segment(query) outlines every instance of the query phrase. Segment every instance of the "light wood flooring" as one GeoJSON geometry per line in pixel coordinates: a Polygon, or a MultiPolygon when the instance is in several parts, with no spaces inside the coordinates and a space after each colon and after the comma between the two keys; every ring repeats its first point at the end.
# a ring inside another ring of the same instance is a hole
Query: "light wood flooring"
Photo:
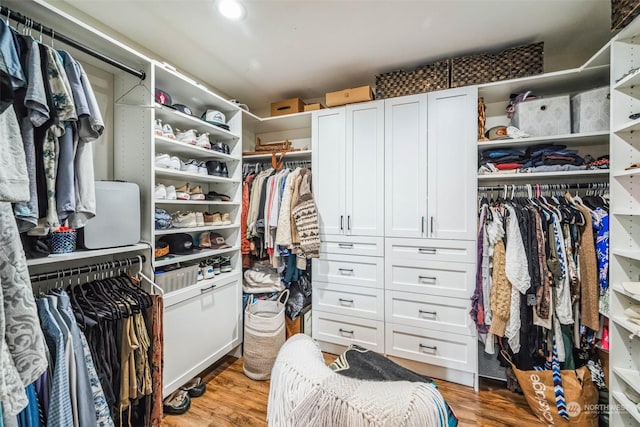
{"type": "MultiPolygon", "coordinates": [[[[164,418],[163,427],[266,427],[266,412],[269,389],[269,381],[254,381],[245,376],[242,369],[242,360],[227,356],[202,376],[207,384],[207,391],[202,397],[192,399],[190,411],[180,416],[170,415],[164,418]]],[[[458,416],[461,426],[512,427],[542,425],[531,412],[523,396],[509,391],[500,381],[482,380],[479,393],[475,393],[471,388],[440,380],[436,380],[441,393],[458,416]]],[[[336,356],[325,354],[325,360],[330,363],[336,356]]]]}

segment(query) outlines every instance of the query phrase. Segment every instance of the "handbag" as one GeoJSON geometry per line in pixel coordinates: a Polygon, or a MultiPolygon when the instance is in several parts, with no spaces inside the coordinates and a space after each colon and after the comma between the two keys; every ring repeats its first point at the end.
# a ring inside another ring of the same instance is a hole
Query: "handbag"
{"type": "Polygon", "coordinates": [[[552,370],[521,370],[517,368],[506,351],[502,350],[501,355],[510,363],[527,402],[532,411],[544,425],[553,426],[598,427],[598,413],[596,409],[599,397],[598,390],[592,379],[590,371],[586,366],[573,370],[560,370],[555,344],[553,347],[552,370]]]}

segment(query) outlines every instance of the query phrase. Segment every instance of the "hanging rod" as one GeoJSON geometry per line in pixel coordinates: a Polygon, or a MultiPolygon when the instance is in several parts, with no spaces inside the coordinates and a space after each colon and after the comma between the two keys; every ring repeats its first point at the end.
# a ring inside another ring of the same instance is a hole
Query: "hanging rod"
{"type": "Polygon", "coordinates": [[[575,189],[604,189],[609,188],[609,182],[601,182],[597,183],[584,183],[562,184],[542,184],[508,185],[497,186],[477,187],[478,192],[493,191],[502,191],[506,189],[518,191],[531,189],[550,190],[575,189]]]}
{"type": "Polygon", "coordinates": [[[145,80],[146,76],[145,72],[141,70],[137,70],[127,65],[113,59],[58,32],[17,12],[12,10],[5,6],[0,6],[0,16],[7,17],[9,21],[12,19],[30,28],[37,29],[37,31],[70,46],[119,69],[135,76],[141,80],[145,80]]]}
{"type": "Polygon", "coordinates": [[[31,275],[30,279],[32,283],[56,279],[60,279],[82,274],[115,269],[134,265],[146,260],[146,256],[142,255],[141,256],[133,257],[114,261],[110,261],[79,267],[64,269],[46,273],[31,275]]]}

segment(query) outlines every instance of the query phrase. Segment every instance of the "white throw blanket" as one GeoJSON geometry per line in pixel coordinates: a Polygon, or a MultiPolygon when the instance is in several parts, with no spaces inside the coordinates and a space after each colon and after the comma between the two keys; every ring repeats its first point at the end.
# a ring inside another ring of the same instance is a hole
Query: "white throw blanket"
{"type": "Polygon", "coordinates": [[[403,426],[427,427],[447,425],[447,411],[445,401],[437,389],[432,384],[401,381],[380,382],[359,380],[343,376],[334,372],[326,366],[320,349],[313,339],[303,334],[297,334],[285,342],[279,353],[272,371],[267,416],[270,427],[292,427],[296,426],[315,427],[347,426],[356,427],[382,426],[386,427],[403,426]]]}

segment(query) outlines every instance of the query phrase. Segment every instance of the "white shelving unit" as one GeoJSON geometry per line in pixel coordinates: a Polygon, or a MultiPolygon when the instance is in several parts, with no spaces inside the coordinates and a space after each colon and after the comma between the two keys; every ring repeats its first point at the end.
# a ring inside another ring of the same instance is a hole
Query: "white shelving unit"
{"type": "Polygon", "coordinates": [[[52,254],[47,257],[31,259],[27,261],[27,266],[41,266],[51,264],[55,264],[74,261],[75,262],[101,257],[139,251],[144,251],[149,249],[149,244],[140,243],[138,244],[113,248],[90,250],[78,250],[71,253],[63,254],[52,254]]]}
{"type": "Polygon", "coordinates": [[[611,164],[613,171],[610,182],[611,188],[610,208],[615,214],[610,217],[610,247],[609,270],[611,292],[610,299],[610,311],[611,321],[609,333],[610,347],[610,385],[611,399],[610,426],[638,426],[640,422],[640,413],[637,406],[623,394],[628,387],[640,393],[640,339],[630,337],[640,326],[630,321],[624,314],[625,308],[640,302],[640,297],[625,292],[620,283],[640,280],[640,189],[638,179],[639,169],[625,170],[630,165],[640,161],[640,139],[637,132],[640,128],[640,119],[632,120],[629,116],[640,111],[640,72],[625,75],[631,70],[640,67],[640,21],[637,19],[613,39],[611,47],[611,128],[615,130],[611,135],[611,164]]]}
{"type": "Polygon", "coordinates": [[[606,178],[609,174],[609,170],[581,170],[579,171],[549,172],[527,173],[482,174],[478,175],[478,180],[484,181],[493,180],[503,181],[506,180],[526,180],[533,181],[545,179],[558,179],[565,180],[578,177],[582,178],[587,177],[591,178],[600,177],[606,178]]]}

